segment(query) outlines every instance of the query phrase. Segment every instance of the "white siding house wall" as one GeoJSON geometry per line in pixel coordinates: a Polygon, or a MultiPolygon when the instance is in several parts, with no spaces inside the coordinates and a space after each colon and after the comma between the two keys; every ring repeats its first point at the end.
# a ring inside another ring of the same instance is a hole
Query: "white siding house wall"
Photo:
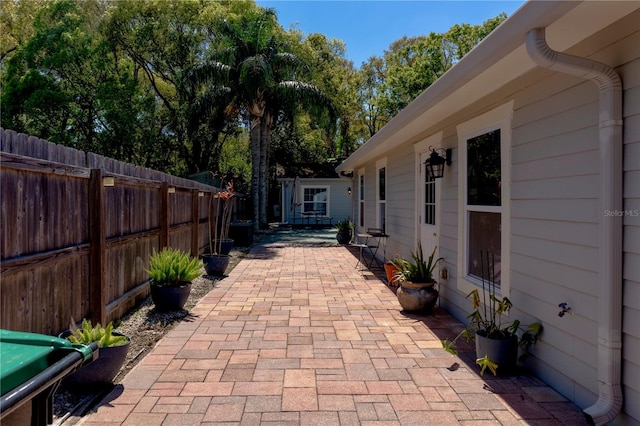
{"type": "Polygon", "coordinates": [[[539,377],[582,408],[592,406],[598,397],[598,290],[603,284],[599,271],[598,224],[610,215],[623,215],[623,315],[622,386],[624,397],[623,411],[614,424],[640,426],[640,47],[640,9],[632,13],[570,49],[568,53],[606,63],[618,72],[623,82],[624,116],[624,212],[601,212],[599,196],[599,93],[594,83],[577,77],[537,68],[509,82],[488,96],[438,122],[425,123],[422,134],[387,151],[381,150],[378,157],[364,164],[367,190],[367,226],[375,226],[375,160],[387,157],[388,258],[414,250],[418,235],[415,198],[416,156],[412,146],[442,131],[442,148],[453,148],[453,164],[445,170],[438,202],[440,217],[438,246],[440,256],[445,257],[448,279],[441,281],[440,305],[461,321],[465,321],[470,309],[470,303],[458,286],[459,239],[465,238],[459,226],[459,182],[460,148],[457,126],[512,101],[510,181],[502,183],[510,198],[510,231],[510,252],[508,256],[510,275],[509,297],[514,304],[513,317],[527,323],[536,320],[544,324],[543,337],[533,348],[527,364],[539,377]],[[571,314],[559,317],[559,305],[564,301],[571,307],[571,314]]]}
{"type": "MultiPolygon", "coordinates": [[[[387,246],[384,251],[385,261],[397,255],[407,254],[414,249],[413,244],[404,244],[417,241],[414,231],[414,182],[413,165],[414,158],[412,148],[408,145],[403,145],[400,149],[387,153],[386,178],[387,216],[386,233],[391,236],[386,241],[387,246]]],[[[363,227],[357,227],[357,232],[364,232],[368,228],[377,227],[376,222],[376,184],[377,174],[376,161],[364,164],[365,174],[365,223],[363,227]]],[[[357,175],[353,184],[357,186],[357,175]]]]}
{"type": "Polygon", "coordinates": [[[597,320],[592,313],[597,312],[598,260],[598,223],[602,218],[598,197],[598,91],[593,83],[559,74],[547,74],[545,78],[517,95],[513,126],[511,198],[512,202],[512,291],[510,297],[516,307],[536,318],[544,318],[544,338],[535,348],[537,373],[582,408],[591,404],[597,393],[597,320]],[[566,302],[572,309],[572,315],[557,316],[560,302],[566,302]]]}
{"type": "MultiPolygon", "coordinates": [[[[623,223],[623,351],[623,392],[625,399],[625,411],[640,425],[640,48],[640,30],[616,44],[635,47],[625,50],[632,55],[620,59],[621,64],[617,70],[623,79],[624,101],[624,131],[623,135],[624,151],[623,166],[624,170],[623,181],[624,212],[623,223]]],[[[635,23],[640,19],[640,14],[635,14],[635,23]]]]}

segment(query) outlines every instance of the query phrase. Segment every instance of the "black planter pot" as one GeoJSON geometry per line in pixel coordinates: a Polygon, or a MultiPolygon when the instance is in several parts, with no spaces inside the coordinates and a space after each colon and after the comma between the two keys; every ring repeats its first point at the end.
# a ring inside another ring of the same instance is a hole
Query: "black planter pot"
{"type": "Polygon", "coordinates": [[[160,285],[151,285],[151,296],[157,310],[165,312],[170,311],[181,310],[186,303],[190,293],[191,287],[191,283],[180,286],[160,285]]]}
{"type": "Polygon", "coordinates": [[[234,240],[234,245],[238,247],[249,247],[253,244],[254,240],[254,221],[248,221],[246,222],[234,222],[230,224],[229,237],[234,240]]]}
{"type": "Polygon", "coordinates": [[[402,281],[396,292],[398,300],[404,311],[409,312],[422,312],[427,313],[432,310],[436,303],[439,293],[434,287],[436,283],[435,281],[428,283],[417,283],[402,281]]]}
{"type": "Polygon", "coordinates": [[[351,241],[352,235],[351,231],[338,231],[336,235],[336,238],[339,244],[347,244],[351,241]]]}
{"type": "Polygon", "coordinates": [[[476,351],[477,358],[487,357],[498,365],[498,374],[504,373],[507,374],[514,371],[517,365],[518,349],[518,337],[513,335],[505,339],[499,339],[489,338],[477,332],[475,337],[476,351]]]}
{"type": "Polygon", "coordinates": [[[221,240],[212,240],[211,243],[211,249],[214,251],[219,250],[221,251],[217,254],[223,254],[228,255],[233,247],[234,245],[234,240],[232,239],[223,239],[221,240]]]}
{"type": "MultiPolygon", "coordinates": [[[[124,363],[131,343],[128,337],[126,345],[99,348],[97,359],[82,367],[64,379],[64,383],[70,387],[77,388],[86,388],[87,386],[102,387],[112,385],[114,377],[118,374],[124,363]]],[[[70,331],[65,331],[58,336],[64,339],[70,335],[70,331]]],[[[113,332],[114,337],[116,335],[122,336],[122,333],[113,332]]]]}
{"type": "Polygon", "coordinates": [[[230,256],[223,254],[205,254],[202,258],[207,275],[216,276],[222,276],[226,270],[229,264],[230,260],[230,256]]]}

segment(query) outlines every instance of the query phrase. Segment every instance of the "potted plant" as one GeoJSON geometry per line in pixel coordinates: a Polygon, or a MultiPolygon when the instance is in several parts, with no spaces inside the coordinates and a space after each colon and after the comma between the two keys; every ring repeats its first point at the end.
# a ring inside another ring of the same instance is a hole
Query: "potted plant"
{"type": "Polygon", "coordinates": [[[209,206],[209,237],[210,241],[209,248],[209,253],[203,255],[203,260],[207,274],[216,276],[223,275],[230,261],[229,252],[234,242],[228,238],[233,208],[233,198],[235,194],[233,182],[229,182],[223,191],[211,194],[209,206]]]}
{"type": "Polygon", "coordinates": [[[389,260],[384,263],[384,267],[387,279],[387,284],[392,287],[397,287],[399,284],[398,280],[396,277],[398,269],[394,263],[395,259],[393,260],[389,260]]]}
{"type": "Polygon", "coordinates": [[[428,312],[434,307],[439,293],[435,286],[437,283],[433,278],[433,272],[438,264],[444,258],[435,258],[436,247],[425,261],[420,243],[418,243],[418,247],[416,251],[411,253],[411,259],[403,257],[396,257],[392,262],[396,269],[392,281],[396,281],[400,286],[396,293],[399,302],[403,309],[408,312],[419,312],[423,311],[428,312]]]}
{"type": "Polygon", "coordinates": [[[151,293],[152,299],[157,309],[161,311],[169,311],[182,309],[187,301],[191,288],[191,281],[200,275],[202,264],[199,260],[190,256],[189,253],[167,247],[161,251],[153,253],[150,259],[150,267],[147,271],[150,276],[151,293]]]}
{"type": "MultiPolygon", "coordinates": [[[[518,359],[518,347],[525,351],[519,359],[523,359],[528,355],[530,346],[536,343],[542,330],[542,325],[537,322],[523,327],[518,319],[510,320],[505,319],[513,306],[511,301],[506,297],[499,297],[496,293],[495,275],[492,256],[491,261],[487,260],[487,273],[488,279],[485,280],[484,267],[482,274],[482,297],[478,289],[474,289],[466,297],[471,298],[474,311],[467,317],[470,321],[468,326],[451,341],[447,340],[442,341],[443,348],[450,353],[456,355],[455,343],[461,337],[468,341],[475,340],[476,348],[476,363],[481,366],[481,376],[488,367],[495,376],[499,367],[501,372],[511,372],[516,366],[518,359]]],[[[481,264],[485,263],[481,252],[481,264]]]]}
{"type": "Polygon", "coordinates": [[[348,218],[343,220],[336,223],[335,227],[337,231],[336,238],[339,244],[347,244],[351,241],[353,234],[354,225],[352,221],[348,218]]]}
{"type": "Polygon", "coordinates": [[[80,329],[73,322],[68,330],[58,336],[64,338],[75,344],[87,345],[94,342],[98,344],[98,358],[79,369],[65,378],[65,383],[72,387],[91,386],[103,386],[111,384],[113,379],[118,373],[124,364],[131,341],[129,337],[113,331],[113,325],[111,321],[105,328],[98,324],[94,327],[89,320],[83,319],[80,329]]]}

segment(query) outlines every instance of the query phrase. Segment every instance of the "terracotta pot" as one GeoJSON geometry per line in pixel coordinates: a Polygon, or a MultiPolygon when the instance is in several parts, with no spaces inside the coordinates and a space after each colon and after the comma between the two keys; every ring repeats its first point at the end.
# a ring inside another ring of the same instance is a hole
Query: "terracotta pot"
{"type": "Polygon", "coordinates": [[[392,263],[387,261],[384,265],[385,273],[386,271],[387,282],[389,286],[398,286],[399,284],[398,280],[394,277],[397,271],[397,267],[392,263]]]}
{"type": "Polygon", "coordinates": [[[180,286],[162,285],[151,285],[151,296],[157,310],[165,312],[172,311],[181,310],[186,303],[190,293],[191,287],[191,283],[180,286]]]}
{"type": "Polygon", "coordinates": [[[434,287],[436,283],[435,281],[428,283],[417,283],[402,281],[396,293],[398,300],[404,311],[409,312],[430,312],[434,307],[438,297],[439,293],[434,287]]]}

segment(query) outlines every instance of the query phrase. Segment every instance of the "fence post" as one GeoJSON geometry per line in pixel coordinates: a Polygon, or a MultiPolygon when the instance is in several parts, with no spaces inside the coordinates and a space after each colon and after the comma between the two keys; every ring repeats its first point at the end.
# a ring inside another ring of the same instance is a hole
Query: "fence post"
{"type": "Polygon", "coordinates": [[[192,242],[191,246],[192,256],[197,257],[199,256],[199,224],[200,220],[199,203],[199,189],[192,189],[192,219],[193,223],[192,230],[192,242]]]}
{"type": "Polygon", "coordinates": [[[168,191],[169,189],[169,185],[167,182],[163,182],[160,191],[161,208],[160,211],[160,249],[162,249],[169,246],[169,195],[168,191]]]}
{"type": "Polygon", "coordinates": [[[103,176],[103,169],[91,169],[89,184],[89,222],[90,244],[90,312],[94,325],[97,323],[106,324],[106,286],[105,265],[106,261],[105,220],[105,191],[102,180],[103,176]]]}

